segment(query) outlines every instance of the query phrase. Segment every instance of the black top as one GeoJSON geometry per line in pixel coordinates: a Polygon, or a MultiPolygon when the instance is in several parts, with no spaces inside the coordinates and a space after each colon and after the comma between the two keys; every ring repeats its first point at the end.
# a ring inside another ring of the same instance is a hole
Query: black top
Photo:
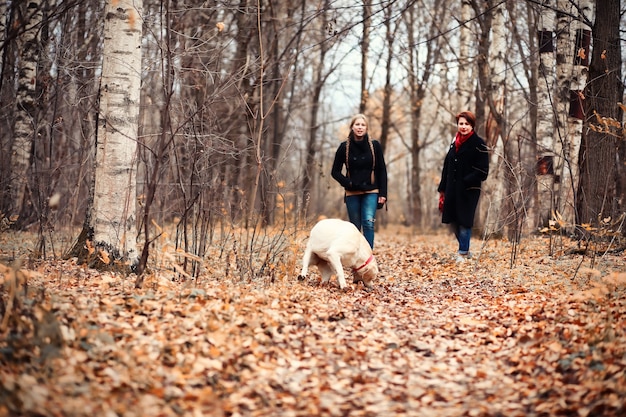
{"type": "Polygon", "coordinates": [[[347,191],[370,191],[378,189],[378,195],[387,198],[387,172],[383,154],[382,147],[378,141],[372,139],[366,134],[363,140],[355,141],[351,132],[349,139],[350,143],[349,148],[349,158],[346,160],[346,146],[348,141],[343,141],[337,149],[331,173],[332,177],[347,191]],[[346,175],[343,174],[343,166],[348,164],[346,175]],[[374,159],[372,153],[373,148],[375,160],[374,159]],[[374,174],[372,182],[372,170],[374,174]]]}

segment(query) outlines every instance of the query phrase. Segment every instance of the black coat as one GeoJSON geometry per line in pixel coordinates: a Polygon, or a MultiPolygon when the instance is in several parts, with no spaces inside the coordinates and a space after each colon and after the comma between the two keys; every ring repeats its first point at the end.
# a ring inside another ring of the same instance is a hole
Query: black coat
{"type": "Polygon", "coordinates": [[[489,169],[489,154],[485,142],[475,133],[464,142],[457,153],[453,142],[445,158],[438,190],[445,193],[442,217],[442,223],[452,223],[469,228],[473,226],[475,214],[481,191],[481,184],[487,177],[489,169]]]}
{"type": "Polygon", "coordinates": [[[381,145],[377,140],[373,140],[366,137],[360,141],[354,141],[351,134],[350,139],[348,166],[345,176],[343,172],[343,167],[346,163],[346,145],[347,141],[342,142],[337,149],[331,172],[332,177],[347,191],[369,191],[378,189],[378,195],[387,198],[387,175],[386,166],[381,145]],[[372,171],[373,163],[372,152],[367,140],[372,142],[375,157],[374,180],[372,183],[372,171]]]}

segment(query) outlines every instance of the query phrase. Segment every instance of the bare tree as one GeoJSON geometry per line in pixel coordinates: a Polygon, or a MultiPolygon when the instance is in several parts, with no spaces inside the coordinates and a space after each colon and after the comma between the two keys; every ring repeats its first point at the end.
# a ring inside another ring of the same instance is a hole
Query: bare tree
{"type": "Polygon", "coordinates": [[[424,112],[423,103],[429,91],[429,85],[436,71],[437,65],[440,60],[445,39],[435,35],[442,31],[439,25],[447,11],[448,3],[442,0],[435,0],[431,9],[432,14],[426,17],[427,25],[419,19],[419,11],[423,5],[419,3],[412,3],[403,15],[407,29],[408,42],[407,61],[403,64],[407,67],[408,85],[408,93],[410,105],[409,124],[410,137],[409,142],[405,144],[410,154],[410,161],[408,215],[409,223],[415,225],[425,223],[422,208],[422,168],[420,164],[422,152],[430,143],[427,137],[420,137],[420,128],[423,124],[423,116],[424,112]],[[415,37],[415,33],[427,40],[433,39],[424,43],[415,37]],[[422,51],[417,46],[424,46],[426,51],[422,51]],[[424,27],[424,31],[419,30],[424,27]]]}
{"type": "Polygon", "coordinates": [[[507,126],[506,157],[506,202],[505,209],[507,213],[506,223],[507,235],[514,243],[518,243],[531,216],[530,211],[536,195],[535,157],[536,153],[536,141],[529,139],[536,137],[536,118],[538,58],[536,51],[531,45],[535,44],[537,15],[532,4],[523,2],[506,2],[509,23],[507,27],[510,33],[510,43],[506,58],[506,64],[509,69],[507,78],[509,82],[507,88],[507,126]],[[510,94],[513,90],[517,94],[510,94]]]}
{"type": "Polygon", "coordinates": [[[11,169],[12,179],[9,184],[8,213],[20,215],[24,214],[28,181],[27,175],[30,165],[33,144],[39,128],[38,123],[39,117],[37,91],[37,70],[40,51],[39,46],[39,35],[43,17],[43,13],[41,1],[31,1],[27,2],[17,2],[15,12],[15,24],[25,27],[18,39],[17,49],[20,53],[18,76],[18,87],[15,104],[15,125],[13,133],[13,143],[11,149],[11,169]]]}
{"type": "Polygon", "coordinates": [[[229,88],[228,97],[238,97],[231,103],[224,103],[226,117],[223,123],[219,123],[225,140],[233,143],[234,149],[238,149],[242,152],[227,152],[224,156],[224,163],[221,172],[225,186],[224,204],[232,222],[240,220],[247,214],[247,202],[245,196],[245,192],[252,180],[251,173],[248,167],[251,158],[252,142],[250,138],[252,134],[252,129],[255,125],[254,119],[258,110],[258,86],[257,75],[258,57],[255,53],[254,45],[257,34],[257,18],[253,0],[239,0],[234,19],[235,32],[233,36],[235,41],[235,49],[232,59],[227,65],[227,70],[230,75],[237,75],[235,85],[229,88]],[[232,125],[227,127],[225,122],[229,122],[232,125]]]}
{"type": "Polygon", "coordinates": [[[385,151],[389,138],[392,123],[391,118],[392,104],[392,100],[394,93],[394,88],[392,81],[393,68],[395,60],[394,45],[394,41],[398,33],[399,28],[399,24],[393,21],[393,15],[395,11],[391,4],[384,11],[385,38],[386,44],[386,50],[387,56],[385,60],[385,79],[383,89],[382,113],[380,122],[381,126],[381,131],[379,139],[383,152],[385,151]]]}
{"type": "Polygon", "coordinates": [[[557,76],[558,90],[556,95],[557,125],[557,139],[555,149],[557,155],[555,171],[559,176],[558,198],[556,200],[556,209],[560,216],[570,225],[574,224],[576,218],[575,211],[576,197],[579,176],[578,157],[582,135],[584,112],[584,90],[587,79],[591,36],[592,6],[590,1],[585,0],[576,5],[571,0],[558,0],[557,5],[557,76]]]}
{"type": "MultiPolygon", "coordinates": [[[[435,224],[437,217],[431,190],[423,184],[435,174],[436,157],[453,135],[450,115],[466,107],[476,111],[481,134],[492,143],[494,155],[507,165],[503,181],[495,168],[489,178],[507,186],[485,194],[485,208],[503,210],[493,229],[498,231],[511,222],[509,204],[515,198],[515,214],[526,203],[521,184],[550,190],[542,216],[545,222],[552,207],[567,215],[577,190],[589,194],[590,184],[577,189],[577,139],[584,128],[580,117],[587,117],[585,126],[592,129],[615,118],[608,111],[596,118],[587,102],[592,91],[598,101],[603,97],[598,75],[593,88],[585,90],[593,0],[531,2],[419,0],[352,4],[330,1],[320,3],[238,0],[224,3],[145,0],[146,13],[138,131],[138,210],[135,214],[128,196],[127,214],[137,215],[142,241],[151,242],[159,235],[158,226],[176,220],[176,247],[202,257],[216,234],[238,225],[270,225],[293,214],[294,225],[305,215],[327,212],[336,199],[320,199],[305,211],[301,201],[309,193],[327,194],[331,186],[324,172],[338,130],[343,130],[345,114],[337,115],[334,99],[346,89],[354,103],[340,110],[367,112],[401,185],[391,191],[408,198],[390,209],[404,212],[396,218],[411,224],[435,224]],[[538,53],[537,47],[554,47],[535,38],[555,39],[555,23],[536,24],[539,9],[551,14],[559,8],[556,55],[559,67],[557,89],[554,80],[554,51],[538,53]],[[552,161],[554,186],[543,184],[548,176],[535,175],[536,159],[552,161]],[[459,15],[455,22],[445,16],[459,15]]],[[[42,7],[24,11],[19,8],[39,2],[5,2],[1,4],[0,41],[1,63],[0,92],[2,216],[20,200],[23,221],[26,213],[42,230],[77,223],[95,198],[92,180],[96,165],[96,117],[99,112],[98,90],[103,41],[104,2],[41,0],[42,7]],[[37,36],[36,76],[20,70],[30,58],[23,43],[32,35],[37,36]],[[56,212],[44,207],[51,193],[58,193],[60,203],[56,212]],[[38,25],[34,10],[46,10],[38,25]]],[[[123,131],[101,112],[98,140],[98,158],[104,156],[103,145],[111,146],[111,135],[123,131]]],[[[623,168],[624,142],[616,141],[616,172],[623,168]]],[[[598,144],[588,139],[581,155],[589,166],[591,148],[598,144]]],[[[622,194],[621,174],[616,174],[615,196],[622,194]]],[[[123,226],[117,234],[131,236],[123,226]]]]}
{"type": "Polygon", "coordinates": [[[491,37],[489,45],[489,55],[488,64],[482,72],[481,83],[488,106],[488,115],[485,126],[485,140],[491,151],[489,175],[483,186],[485,188],[479,213],[480,218],[477,222],[485,224],[485,234],[502,234],[506,221],[503,211],[507,203],[506,192],[507,178],[510,172],[507,162],[511,159],[508,155],[506,118],[505,111],[507,68],[506,63],[507,43],[505,22],[506,16],[506,8],[502,2],[488,1],[491,27],[491,37]],[[484,74],[488,67],[489,74],[484,74]]]}
{"type": "Polygon", "coordinates": [[[471,44],[471,17],[472,13],[471,0],[463,0],[461,8],[459,47],[458,59],[459,69],[458,74],[456,95],[457,101],[456,108],[459,112],[470,108],[470,102],[473,90],[469,87],[475,84],[470,82],[471,78],[470,52],[471,44]]]}
{"type": "MultiPolygon", "coordinates": [[[[261,7],[256,9],[258,25],[256,29],[257,33],[259,65],[256,76],[258,81],[255,93],[258,106],[252,116],[253,127],[252,132],[252,141],[254,149],[251,160],[254,176],[249,189],[250,201],[247,214],[246,222],[259,223],[268,226],[271,209],[274,205],[271,201],[275,194],[269,189],[276,184],[272,171],[272,155],[275,151],[274,144],[280,147],[280,134],[276,132],[268,132],[271,127],[271,123],[284,82],[288,77],[284,78],[277,74],[280,70],[275,66],[279,64],[279,48],[277,44],[278,33],[272,25],[276,19],[269,17],[265,24],[263,11],[261,7]],[[254,213],[260,213],[259,217],[254,213]]],[[[269,9],[273,11],[272,0],[268,0],[269,9]]],[[[276,129],[281,129],[275,124],[276,129]]]]}
{"type": "Polygon", "coordinates": [[[61,21],[59,30],[63,35],[58,38],[60,51],[55,56],[58,70],[54,84],[56,88],[54,98],[57,104],[57,114],[49,117],[54,125],[52,151],[55,155],[50,162],[55,164],[50,168],[59,178],[54,191],[60,194],[62,203],[69,209],[59,212],[64,224],[77,225],[82,221],[90,200],[95,152],[95,137],[98,109],[97,101],[99,82],[98,77],[102,53],[102,41],[100,37],[103,25],[103,5],[79,1],[72,9],[58,11],[61,21]]]}
{"type": "Polygon", "coordinates": [[[313,174],[316,170],[317,163],[316,157],[319,146],[319,135],[320,125],[319,118],[320,108],[322,104],[322,91],[325,86],[327,79],[336,67],[327,68],[326,56],[331,46],[331,40],[335,35],[335,29],[328,15],[331,1],[325,0],[323,10],[328,11],[320,15],[320,31],[326,39],[322,39],[317,48],[317,55],[318,59],[313,64],[311,104],[310,102],[308,135],[305,148],[305,161],[302,176],[302,200],[304,204],[303,211],[301,217],[308,211],[308,204],[310,200],[313,181],[313,174]]]}
{"type": "Polygon", "coordinates": [[[538,224],[545,224],[551,216],[551,212],[554,208],[555,195],[554,190],[555,179],[554,162],[554,144],[553,137],[555,130],[554,111],[553,107],[554,101],[553,95],[555,84],[555,54],[554,41],[555,15],[553,0],[544,0],[540,11],[541,15],[538,31],[539,50],[540,54],[538,87],[537,116],[537,166],[536,170],[538,193],[537,201],[538,207],[538,224]]]}
{"type": "MultiPolygon", "coordinates": [[[[157,194],[157,188],[170,160],[177,160],[168,158],[175,136],[176,128],[173,124],[173,117],[172,104],[175,93],[174,64],[175,58],[172,50],[175,49],[177,39],[174,33],[177,28],[175,21],[172,17],[171,2],[167,1],[162,6],[163,13],[158,20],[162,26],[160,32],[163,36],[161,47],[156,52],[160,66],[161,88],[156,91],[162,95],[159,101],[163,103],[159,112],[157,122],[158,130],[152,140],[142,139],[137,151],[141,158],[144,182],[142,203],[138,212],[139,222],[143,243],[136,270],[138,277],[136,286],[141,286],[144,272],[147,265],[150,249],[153,239],[152,232],[152,212],[155,208],[154,202],[157,194]]],[[[190,187],[192,193],[198,192],[193,186],[193,182],[189,184],[181,181],[180,185],[183,190],[183,201],[187,203],[186,186],[190,187]]],[[[188,164],[183,164],[177,171],[189,171],[188,164]]],[[[173,151],[175,157],[181,154],[173,151]]],[[[151,132],[147,127],[145,133],[151,132]]]]}
{"type": "Polygon", "coordinates": [[[78,252],[82,247],[93,248],[90,261],[91,265],[105,268],[114,267],[118,260],[128,261],[131,267],[136,267],[138,260],[136,242],[136,164],[141,71],[142,7],[141,0],[122,0],[116,4],[107,3],[104,34],[102,74],[100,89],[98,129],[97,134],[93,200],[88,212],[83,232],[74,247],[78,252]]]}
{"type": "MultiPolygon", "coordinates": [[[[6,51],[7,31],[7,25],[9,17],[8,10],[8,6],[7,2],[2,2],[0,5],[0,45],[2,45],[0,52],[6,51]]],[[[0,62],[0,75],[4,71],[5,67],[3,58],[0,62]]],[[[2,84],[2,79],[0,76],[0,87],[2,84]]]]}
{"type": "Polygon", "coordinates": [[[363,113],[366,111],[369,97],[367,86],[368,74],[368,61],[370,49],[371,26],[372,12],[372,7],[370,1],[364,0],[363,3],[363,34],[361,44],[361,97],[359,107],[359,113],[363,113]]]}
{"type": "Polygon", "coordinates": [[[624,145],[623,138],[615,132],[615,126],[621,123],[624,110],[618,105],[623,99],[624,86],[622,82],[620,32],[620,0],[602,0],[596,2],[596,17],[593,29],[593,48],[585,97],[586,122],[591,128],[583,137],[581,152],[581,178],[578,201],[579,222],[590,224],[599,228],[605,222],[617,219],[624,213],[625,178],[623,165],[624,145]]]}
{"type": "Polygon", "coordinates": [[[10,133],[12,124],[8,116],[10,113],[9,109],[13,110],[13,105],[8,105],[14,101],[13,89],[5,88],[6,84],[12,85],[13,73],[13,62],[8,34],[8,30],[10,26],[10,19],[12,14],[8,6],[8,2],[0,2],[0,104],[0,115],[4,116],[0,120],[0,199],[3,203],[0,206],[0,211],[8,209],[7,201],[9,197],[7,191],[10,174],[10,144],[11,146],[10,133]]]}

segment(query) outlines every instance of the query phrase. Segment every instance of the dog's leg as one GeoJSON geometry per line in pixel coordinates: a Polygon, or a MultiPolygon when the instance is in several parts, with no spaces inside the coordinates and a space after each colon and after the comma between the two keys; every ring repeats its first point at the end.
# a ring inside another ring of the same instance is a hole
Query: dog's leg
{"type": "Polygon", "coordinates": [[[372,281],[367,281],[362,279],[361,281],[363,282],[365,288],[369,290],[370,290],[374,287],[373,286],[371,282],[372,281]]]}
{"type": "Polygon", "coordinates": [[[300,273],[298,277],[298,280],[303,281],[305,280],[308,272],[308,267],[311,261],[312,250],[309,244],[307,244],[302,260],[302,268],[300,273]]]}
{"type": "Polygon", "coordinates": [[[328,283],[333,273],[333,270],[329,264],[329,263],[324,261],[320,259],[320,261],[318,264],[318,268],[322,277],[322,284],[324,284],[328,283]]]}
{"type": "Polygon", "coordinates": [[[336,253],[330,252],[328,254],[328,260],[331,265],[332,266],[337,277],[338,282],[341,289],[343,289],[347,286],[342,265],[340,256],[336,253]]]}

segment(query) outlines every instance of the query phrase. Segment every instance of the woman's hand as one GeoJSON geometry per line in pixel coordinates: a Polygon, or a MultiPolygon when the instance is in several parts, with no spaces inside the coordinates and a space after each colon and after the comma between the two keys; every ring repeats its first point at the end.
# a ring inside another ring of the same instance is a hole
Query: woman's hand
{"type": "Polygon", "coordinates": [[[444,192],[440,192],[438,206],[440,213],[444,212],[443,211],[444,202],[445,198],[445,194],[444,192]]]}

